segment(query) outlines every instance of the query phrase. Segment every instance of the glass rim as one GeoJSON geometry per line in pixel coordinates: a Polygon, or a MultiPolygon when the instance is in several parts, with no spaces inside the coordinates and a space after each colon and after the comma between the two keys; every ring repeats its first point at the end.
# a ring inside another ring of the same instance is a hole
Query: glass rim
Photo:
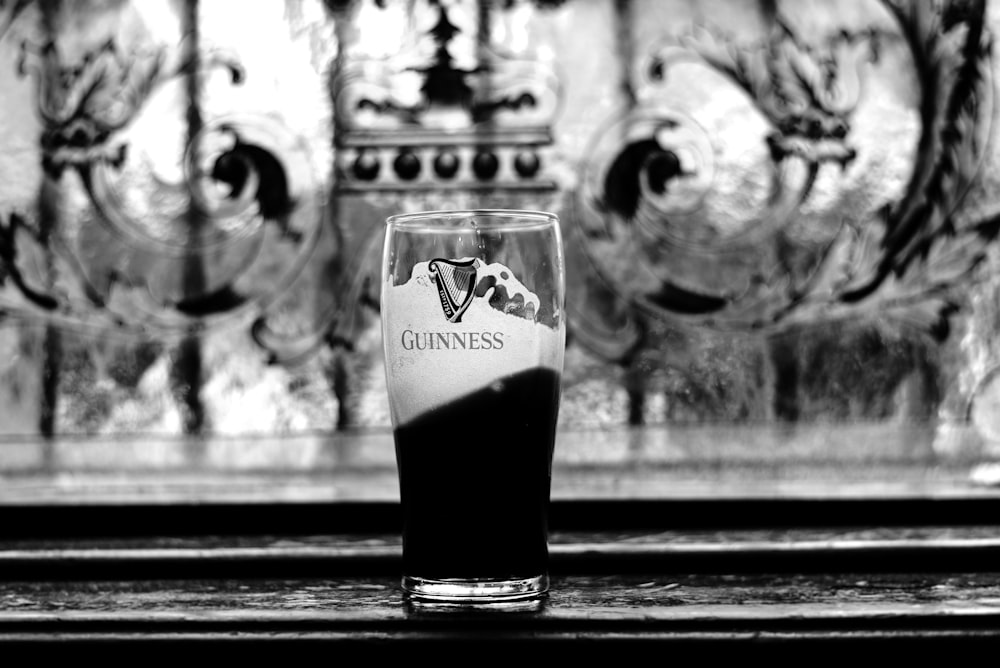
{"type": "Polygon", "coordinates": [[[538,210],[483,208],[479,209],[448,209],[421,211],[391,215],[386,220],[386,225],[419,229],[440,229],[439,222],[458,222],[472,218],[505,219],[502,225],[485,223],[481,226],[486,229],[496,227],[528,229],[557,224],[560,218],[554,213],[538,210]]]}

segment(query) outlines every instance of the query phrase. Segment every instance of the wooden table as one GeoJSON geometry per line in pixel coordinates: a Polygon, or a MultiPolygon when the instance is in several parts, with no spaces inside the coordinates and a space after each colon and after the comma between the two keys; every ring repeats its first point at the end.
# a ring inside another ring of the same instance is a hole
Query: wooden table
{"type": "Polygon", "coordinates": [[[915,458],[822,466],[801,460],[706,465],[695,462],[638,465],[564,453],[555,468],[551,526],[552,592],[536,603],[488,607],[416,606],[401,595],[399,520],[391,458],[384,439],[354,445],[352,464],[235,466],[110,466],[79,458],[69,465],[42,458],[6,459],[0,494],[0,643],[30,648],[35,657],[187,657],[222,651],[229,658],[298,657],[297,650],[322,649],[325,657],[400,655],[442,650],[469,661],[510,650],[559,649],[559,657],[640,660],[627,650],[651,647],[667,658],[860,657],[859,653],[889,648],[895,657],[1000,648],[1000,490],[966,485],[969,467],[915,458]],[[486,655],[453,654],[472,649],[487,650],[486,655]]]}

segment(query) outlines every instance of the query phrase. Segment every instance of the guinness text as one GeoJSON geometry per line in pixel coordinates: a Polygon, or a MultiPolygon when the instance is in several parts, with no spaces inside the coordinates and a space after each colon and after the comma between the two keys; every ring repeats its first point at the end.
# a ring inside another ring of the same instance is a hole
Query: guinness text
{"type": "Polygon", "coordinates": [[[417,332],[407,329],[401,333],[401,345],[406,350],[498,350],[504,347],[503,333],[486,331],[480,332],[417,332]]]}

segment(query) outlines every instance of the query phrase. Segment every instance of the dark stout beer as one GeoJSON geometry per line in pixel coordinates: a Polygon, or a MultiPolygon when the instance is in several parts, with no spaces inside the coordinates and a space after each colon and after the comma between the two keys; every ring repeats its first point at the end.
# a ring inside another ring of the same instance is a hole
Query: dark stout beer
{"type": "Polygon", "coordinates": [[[387,222],[381,300],[387,388],[394,432],[403,519],[404,564],[401,586],[415,600],[457,602],[517,601],[536,597],[548,590],[547,522],[553,450],[557,422],[565,342],[563,269],[558,221],[551,213],[480,211],[429,212],[391,217],[387,222]]]}
{"type": "Polygon", "coordinates": [[[496,381],[485,388],[421,415],[394,430],[403,511],[404,572],[427,579],[477,578],[517,579],[535,576],[547,570],[547,518],[553,449],[560,394],[560,376],[550,368],[534,368],[496,381]]]}

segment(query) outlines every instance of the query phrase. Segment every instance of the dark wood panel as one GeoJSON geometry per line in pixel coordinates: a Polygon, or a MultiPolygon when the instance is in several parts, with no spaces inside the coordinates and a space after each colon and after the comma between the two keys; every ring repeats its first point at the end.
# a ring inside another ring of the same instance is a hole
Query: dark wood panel
{"type": "MultiPolygon", "coordinates": [[[[139,496],[115,502],[31,503],[0,503],[0,540],[37,539],[85,539],[200,536],[215,538],[272,535],[296,536],[342,534],[395,534],[402,527],[398,501],[328,501],[324,502],[264,501],[245,503],[199,501],[151,503],[139,496]]],[[[971,497],[828,497],[821,496],[786,498],[733,498],[609,499],[603,498],[555,499],[550,506],[550,526],[553,531],[687,531],[736,529],[745,530],[876,527],[963,527],[993,524],[1000,515],[1000,494],[971,497]]]]}
{"type": "Polygon", "coordinates": [[[399,591],[400,541],[397,534],[135,536],[11,539],[0,542],[0,644],[25,647],[41,656],[130,658],[219,651],[229,658],[287,657],[306,648],[371,655],[448,650],[559,650],[565,658],[594,658],[645,646],[703,657],[795,656],[807,651],[837,654],[888,649],[900,655],[997,647],[1000,635],[1000,525],[989,525],[775,529],[556,531],[551,540],[553,587],[548,596],[534,604],[470,607],[413,605],[399,591]]]}
{"type": "MultiPolygon", "coordinates": [[[[989,572],[1000,565],[1000,525],[953,527],[698,531],[554,532],[550,541],[551,569],[556,575],[628,575],[640,573],[736,574],[779,573],[837,574],[855,571],[894,573],[989,572]]],[[[349,535],[110,538],[10,540],[0,543],[0,581],[63,580],[234,578],[260,578],[397,575],[401,567],[401,542],[398,534],[355,534],[349,535]]]]}
{"type": "Polygon", "coordinates": [[[44,652],[93,649],[114,657],[115,653],[185,649],[262,650],[321,645],[381,651],[431,649],[446,642],[449,647],[491,648],[495,646],[560,648],[574,657],[635,645],[658,645],[682,651],[782,653],[827,647],[834,651],[881,647],[903,652],[944,647],[995,645],[1000,639],[1000,578],[999,574],[879,575],[861,573],[838,575],[744,575],[699,576],[662,574],[625,576],[558,576],[549,595],[540,604],[500,607],[413,606],[405,601],[391,577],[268,580],[222,579],[184,581],[10,582],[0,590],[0,642],[37,646],[44,652]]]}

